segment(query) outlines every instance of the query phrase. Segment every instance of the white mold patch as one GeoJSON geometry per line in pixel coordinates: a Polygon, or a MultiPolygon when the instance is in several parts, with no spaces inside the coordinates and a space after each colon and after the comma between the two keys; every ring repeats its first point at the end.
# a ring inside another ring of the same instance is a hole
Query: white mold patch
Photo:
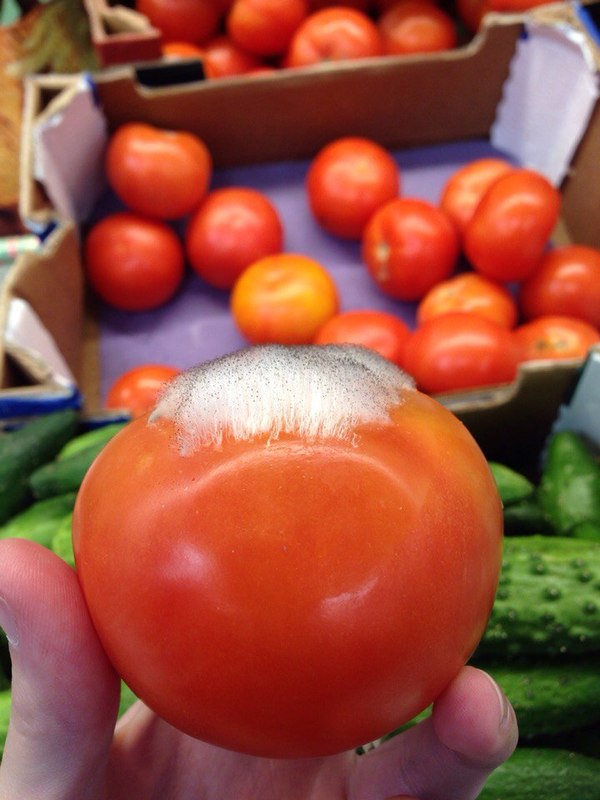
{"type": "Polygon", "coordinates": [[[150,424],[164,418],[175,422],[181,452],[188,454],[203,446],[219,446],[225,439],[248,440],[261,436],[275,439],[282,433],[293,433],[309,441],[333,438],[350,440],[358,423],[388,422],[390,409],[402,402],[404,392],[414,390],[414,381],[395,365],[369,349],[348,345],[304,346],[259,345],[236,352],[188,370],[170,382],[149,419],[150,424]]]}

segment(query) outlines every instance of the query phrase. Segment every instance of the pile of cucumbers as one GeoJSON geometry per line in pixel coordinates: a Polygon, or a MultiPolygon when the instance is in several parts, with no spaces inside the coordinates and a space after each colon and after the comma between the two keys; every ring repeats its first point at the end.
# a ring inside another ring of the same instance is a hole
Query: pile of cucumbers
{"type": "MultiPolygon", "coordinates": [[[[539,475],[532,479],[502,464],[489,462],[504,505],[505,536],[503,566],[493,610],[486,632],[470,663],[487,670],[503,688],[516,709],[521,739],[514,755],[491,776],[480,797],[484,800],[519,800],[532,797],[547,800],[600,800],[600,463],[590,443],[574,432],[557,432],[547,442],[539,475]]],[[[14,536],[28,537],[51,549],[72,566],[71,524],[74,501],[82,478],[99,451],[127,422],[115,422],[84,430],[77,412],[70,410],[45,415],[12,432],[0,434],[0,538],[14,536]]],[[[0,757],[8,723],[10,703],[10,661],[6,641],[0,638],[0,757]]],[[[123,685],[121,713],[136,699],[123,685]]]]}

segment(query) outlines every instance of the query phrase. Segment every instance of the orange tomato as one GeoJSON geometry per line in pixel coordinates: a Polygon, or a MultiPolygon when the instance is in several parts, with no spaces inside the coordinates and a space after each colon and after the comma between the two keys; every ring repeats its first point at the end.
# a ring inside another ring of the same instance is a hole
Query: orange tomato
{"type": "Polygon", "coordinates": [[[518,316],[517,302],[506,287],[473,272],[465,272],[438,283],[423,297],[417,308],[417,322],[420,326],[430,319],[445,313],[465,311],[481,315],[507,328],[512,328],[516,324],[518,316]]]}
{"type": "Polygon", "coordinates": [[[231,312],[238,327],[247,340],[252,343],[307,344],[312,342],[317,331],[338,309],[338,292],[332,277],[320,263],[309,257],[298,254],[282,253],[264,257],[255,262],[244,271],[233,286],[231,297],[231,312]]]}
{"type": "Polygon", "coordinates": [[[373,350],[397,365],[402,366],[405,346],[410,334],[410,329],[401,319],[389,313],[377,310],[363,309],[348,311],[334,315],[318,330],[313,343],[317,345],[334,344],[351,344],[360,345],[373,350]]]}
{"type": "Polygon", "coordinates": [[[108,390],[104,406],[108,409],[121,409],[128,410],[134,418],[153,408],[165,386],[166,382],[180,373],[179,369],[168,365],[160,364],[143,364],[135,367],[123,373],[113,382],[108,390]]]}

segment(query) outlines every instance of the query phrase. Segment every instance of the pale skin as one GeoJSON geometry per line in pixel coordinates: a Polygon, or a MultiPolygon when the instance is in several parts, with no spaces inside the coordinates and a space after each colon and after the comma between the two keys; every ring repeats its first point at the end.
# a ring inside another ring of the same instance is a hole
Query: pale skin
{"type": "Polygon", "coordinates": [[[93,630],[75,572],[47,549],[23,540],[0,541],[0,623],[10,639],[13,670],[11,722],[0,772],[0,800],[197,800],[466,800],[475,800],[490,772],[511,755],[518,737],[515,715],[504,695],[486,674],[472,667],[465,667],[437,701],[431,718],[360,757],[353,752],[309,760],[270,760],[238,754],[197,741],[176,731],[138,701],[115,726],[120,683],[93,630]]]}

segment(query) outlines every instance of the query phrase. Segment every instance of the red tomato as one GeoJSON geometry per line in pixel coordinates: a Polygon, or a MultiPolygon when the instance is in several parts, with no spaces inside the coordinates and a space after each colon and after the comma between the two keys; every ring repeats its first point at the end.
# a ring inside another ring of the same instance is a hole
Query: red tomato
{"type": "Polygon", "coordinates": [[[240,47],[250,53],[261,56],[274,56],[284,54],[295,31],[307,16],[309,8],[306,0],[246,0],[235,0],[226,18],[226,29],[232,40],[240,47]]]}
{"type": "Polygon", "coordinates": [[[108,216],[93,226],[86,238],[84,258],[86,275],[93,289],[104,301],[117,308],[128,311],[144,311],[154,309],[171,299],[179,287],[184,274],[184,252],[182,244],[173,230],[163,222],[148,219],[126,212],[120,212],[108,216]]]}
{"type": "Polygon", "coordinates": [[[168,365],[158,364],[143,364],[129,370],[118,377],[109,388],[104,405],[106,409],[124,409],[129,411],[133,417],[137,417],[153,408],[160,394],[164,390],[166,382],[180,373],[179,369],[168,365]]]}
{"type": "Polygon", "coordinates": [[[564,315],[578,318],[600,328],[600,250],[588,246],[575,244],[554,248],[546,253],[532,275],[520,286],[519,299],[522,313],[527,319],[545,315],[564,315]]]}
{"type": "Polygon", "coordinates": [[[307,175],[306,184],[310,208],[316,220],[328,232],[345,239],[360,240],[366,224],[376,210],[397,196],[400,190],[400,176],[398,167],[391,153],[376,142],[362,137],[344,137],[331,142],[319,151],[310,164],[307,175]]]}
{"type": "Polygon", "coordinates": [[[175,219],[188,214],[197,206],[207,192],[212,173],[212,160],[208,149],[200,138],[189,132],[164,130],[144,123],[125,123],[110,138],[106,155],[106,173],[109,184],[117,195],[132,211],[163,219],[175,219]]]}
{"type": "Polygon", "coordinates": [[[414,331],[406,345],[404,362],[405,368],[414,378],[422,390],[433,394],[497,384],[509,383],[515,379],[519,360],[519,350],[513,332],[502,326],[478,315],[466,312],[456,312],[434,317],[414,331]]]}
{"type": "Polygon", "coordinates": [[[520,348],[520,358],[524,361],[543,359],[578,359],[586,356],[590,347],[600,341],[600,333],[597,328],[582,320],[565,316],[554,315],[550,316],[542,316],[518,326],[514,332],[520,348]]]}
{"type": "Polygon", "coordinates": [[[242,273],[233,286],[230,302],[231,312],[237,326],[248,341],[252,343],[307,344],[311,342],[320,326],[338,311],[338,297],[337,288],[331,276],[321,264],[313,259],[299,254],[281,253],[264,257],[254,262],[242,273]]]}
{"type": "Polygon", "coordinates": [[[475,270],[492,279],[504,282],[524,280],[533,273],[546,247],[559,215],[561,200],[559,193],[544,176],[535,171],[526,169],[514,169],[496,180],[482,197],[465,231],[464,246],[465,252],[475,270]]]}
{"type": "Polygon", "coordinates": [[[360,345],[373,350],[397,365],[402,366],[405,345],[410,335],[410,329],[401,319],[389,313],[375,310],[350,310],[333,316],[318,330],[313,343],[317,345],[334,344],[351,344],[360,345]]]}
{"type": "Polygon", "coordinates": [[[203,48],[204,53],[203,60],[204,71],[207,78],[214,79],[250,73],[262,67],[263,63],[259,58],[241,49],[226,35],[220,35],[210,40],[203,48]]]}
{"type": "Polygon", "coordinates": [[[406,300],[419,300],[437,283],[449,277],[456,265],[459,252],[459,241],[453,225],[445,214],[432,204],[424,200],[408,198],[399,198],[389,202],[375,212],[365,228],[362,241],[362,257],[372,278],[385,293],[397,299],[406,300]]]}
{"type": "Polygon", "coordinates": [[[511,293],[503,286],[473,272],[465,272],[433,286],[420,302],[417,309],[417,324],[421,325],[436,316],[451,312],[467,312],[479,314],[507,328],[512,328],[516,324],[518,316],[517,302],[511,293]]]}
{"type": "Polygon", "coordinates": [[[374,22],[364,13],[351,8],[335,6],[311,13],[297,29],[290,43],[285,60],[285,67],[301,67],[326,62],[370,57],[383,54],[383,45],[381,36],[374,22]]]}
{"type": "Polygon", "coordinates": [[[443,51],[453,48],[457,45],[457,33],[454,21],[448,14],[431,0],[400,0],[381,15],[377,23],[382,36],[385,50],[388,54],[395,55],[443,51]]]}
{"type": "Polygon", "coordinates": [[[162,55],[167,58],[176,59],[194,58],[198,60],[203,60],[204,56],[204,51],[202,47],[183,41],[173,41],[164,43],[161,47],[162,55]]]}
{"type": "Polygon", "coordinates": [[[139,697],[169,723],[193,736],[231,749],[271,757],[312,757],[344,751],[392,731],[435,700],[471,655],[486,626],[493,603],[501,562],[503,513],[495,484],[483,455],[466,428],[441,404],[407,386],[406,377],[394,365],[362,348],[334,347],[251,347],[174,379],[150,424],[146,416],[136,419],[108,443],[85,477],[77,499],[73,523],[76,570],[98,635],[116,670],[139,697]]]}
{"type": "Polygon", "coordinates": [[[147,17],[153,26],[161,31],[163,41],[186,41],[198,44],[207,41],[218,29],[221,12],[217,4],[211,0],[135,0],[136,10],[147,17]]]}
{"type": "Polygon", "coordinates": [[[501,158],[481,158],[473,161],[457,169],[446,182],[442,190],[440,201],[440,207],[454,222],[462,239],[475,210],[481,199],[487,190],[499,177],[506,174],[513,169],[510,163],[501,158]]]}
{"type": "Polygon", "coordinates": [[[186,233],[186,250],[189,262],[197,274],[210,285],[223,289],[231,288],[244,269],[258,259],[281,251],[283,246],[283,228],[278,212],[266,195],[254,189],[242,187],[227,187],[210,193],[190,220],[186,233]]]}

